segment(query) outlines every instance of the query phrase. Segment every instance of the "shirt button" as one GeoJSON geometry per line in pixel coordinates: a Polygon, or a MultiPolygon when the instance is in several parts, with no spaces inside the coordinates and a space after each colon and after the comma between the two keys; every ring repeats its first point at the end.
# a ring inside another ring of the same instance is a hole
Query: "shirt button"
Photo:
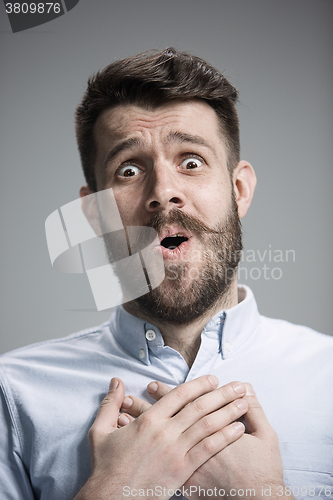
{"type": "Polygon", "coordinates": [[[226,346],[227,351],[229,351],[230,353],[231,349],[231,344],[230,343],[226,343],[225,348],[226,346]]]}
{"type": "Polygon", "coordinates": [[[146,335],[146,339],[150,341],[152,341],[156,338],[156,334],[154,330],[150,329],[148,331],[147,329],[146,335]]]}
{"type": "Polygon", "coordinates": [[[141,348],[139,355],[141,359],[145,357],[145,351],[142,349],[141,348]]]}

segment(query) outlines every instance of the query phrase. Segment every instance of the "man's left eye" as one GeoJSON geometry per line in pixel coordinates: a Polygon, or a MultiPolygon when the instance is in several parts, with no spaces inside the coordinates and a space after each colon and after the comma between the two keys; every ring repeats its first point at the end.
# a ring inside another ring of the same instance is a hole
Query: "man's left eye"
{"type": "Polygon", "coordinates": [[[195,169],[199,167],[203,164],[203,161],[195,157],[188,157],[181,162],[180,167],[187,170],[195,169]]]}

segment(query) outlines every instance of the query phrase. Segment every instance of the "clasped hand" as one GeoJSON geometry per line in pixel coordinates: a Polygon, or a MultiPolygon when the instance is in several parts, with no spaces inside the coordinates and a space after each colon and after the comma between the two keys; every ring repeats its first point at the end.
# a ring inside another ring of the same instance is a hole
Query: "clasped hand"
{"type": "MultiPolygon", "coordinates": [[[[198,499],[199,486],[201,489],[200,500],[209,489],[210,499],[212,490],[216,493],[218,497],[225,496],[241,499],[250,495],[259,498],[265,498],[264,492],[271,491],[271,500],[275,498],[281,499],[281,487],[283,483],[283,470],[277,435],[270,425],[251,385],[238,383],[239,396],[243,397],[226,406],[223,413],[224,419],[217,420],[218,412],[211,415],[207,413],[199,425],[209,428],[213,421],[220,426],[220,432],[226,432],[228,423],[234,418],[236,413],[234,407],[243,408],[243,420],[246,425],[247,433],[242,433],[230,440],[226,440],[220,451],[210,457],[192,473],[183,486],[183,491],[191,493],[191,500],[198,499]]],[[[134,396],[126,396],[121,407],[123,412],[119,415],[118,424],[121,428],[147,412],[152,405],[134,396]]],[[[152,382],[147,388],[150,395],[160,402],[172,390],[167,385],[160,382],[152,382]]],[[[228,393],[230,386],[236,387],[235,382],[217,390],[228,393]]],[[[212,431],[217,432],[214,424],[212,431]]],[[[211,395],[218,394],[216,390],[211,395]]]]}
{"type": "Polygon", "coordinates": [[[89,439],[92,469],[90,478],[74,500],[86,500],[123,499],[125,486],[131,490],[153,491],[157,487],[175,491],[192,478],[202,465],[244,435],[244,425],[236,421],[249,409],[245,397],[245,388],[243,384],[234,382],[218,389],[218,378],[207,375],[183,384],[169,391],[152,406],[148,405],[139,411],[140,399],[132,398],[134,415],[128,415],[132,421],[128,425],[120,426],[118,418],[125,396],[125,388],[123,382],[117,378],[112,379],[109,392],[101,404],[97,417],[89,432],[89,439]]]}

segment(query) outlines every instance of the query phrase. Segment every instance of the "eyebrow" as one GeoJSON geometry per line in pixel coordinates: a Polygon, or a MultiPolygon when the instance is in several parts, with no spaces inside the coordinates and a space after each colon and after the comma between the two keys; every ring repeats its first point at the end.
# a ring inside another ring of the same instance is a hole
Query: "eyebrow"
{"type": "Polygon", "coordinates": [[[105,169],[108,163],[114,159],[116,157],[122,152],[128,149],[131,149],[132,147],[140,145],[143,142],[138,138],[130,138],[123,141],[122,141],[112,148],[107,155],[103,163],[103,168],[105,169]]]}
{"type": "Polygon", "coordinates": [[[216,154],[215,150],[209,142],[208,142],[200,136],[193,135],[181,132],[176,131],[171,133],[166,137],[166,141],[167,143],[174,142],[185,143],[189,143],[204,146],[207,148],[216,156],[216,154]]]}

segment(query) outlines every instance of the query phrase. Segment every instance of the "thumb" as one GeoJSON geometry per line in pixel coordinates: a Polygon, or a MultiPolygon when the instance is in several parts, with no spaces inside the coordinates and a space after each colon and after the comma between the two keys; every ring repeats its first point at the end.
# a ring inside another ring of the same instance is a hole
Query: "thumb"
{"type": "Polygon", "coordinates": [[[247,401],[249,406],[248,410],[243,417],[246,425],[247,432],[251,434],[264,434],[272,429],[265,414],[262,407],[259,402],[253,388],[251,384],[245,382],[246,392],[244,397],[247,401]]]}
{"type": "Polygon", "coordinates": [[[117,429],[117,427],[119,412],[121,406],[125,395],[125,386],[121,379],[116,378],[112,378],[107,395],[106,395],[101,404],[94,423],[91,429],[92,433],[103,434],[110,433],[117,429]]]}

